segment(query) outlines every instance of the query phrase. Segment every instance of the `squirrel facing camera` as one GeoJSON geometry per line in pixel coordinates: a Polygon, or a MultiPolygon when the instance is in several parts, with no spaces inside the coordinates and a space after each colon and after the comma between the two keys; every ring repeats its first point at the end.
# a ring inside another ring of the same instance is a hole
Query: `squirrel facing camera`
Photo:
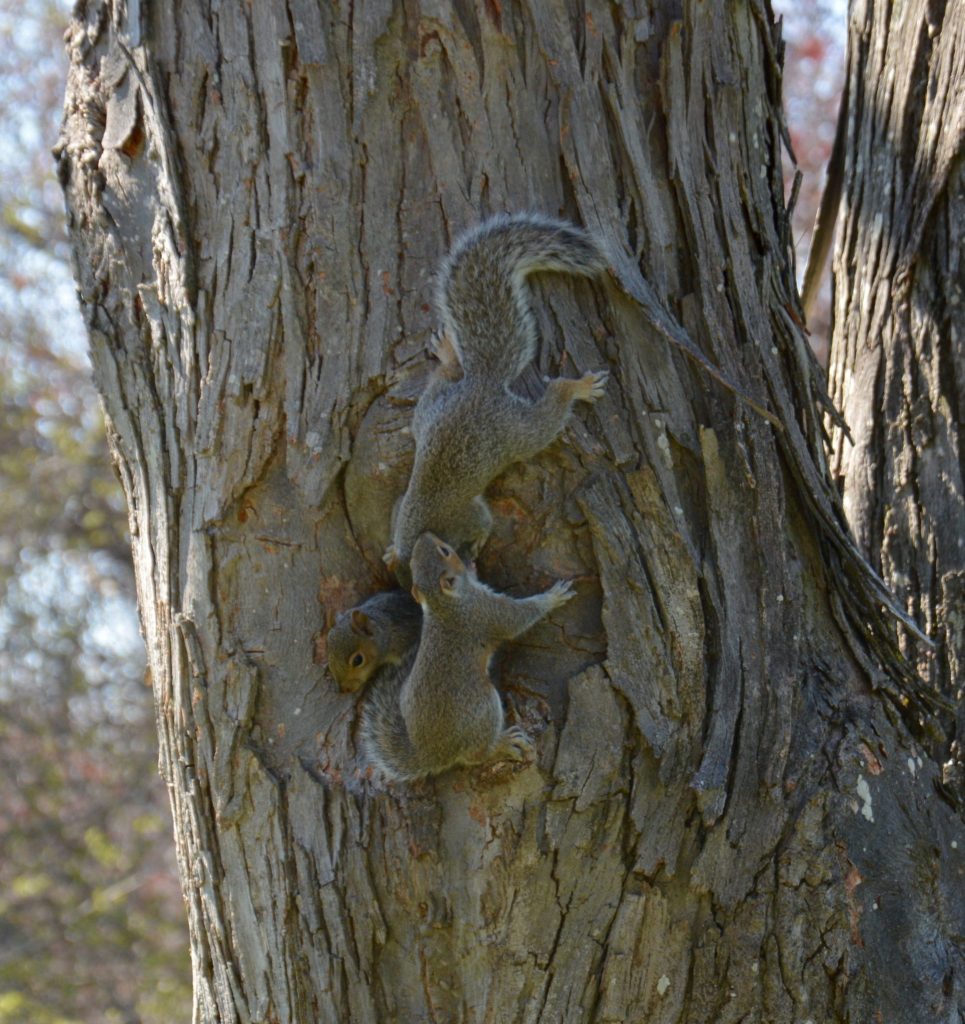
{"type": "Polygon", "coordinates": [[[411,594],[422,609],[432,601],[447,598],[457,600],[470,585],[471,571],[462,561],[455,550],[428,531],[418,541],[414,550],[411,567],[413,582],[411,594]]]}
{"type": "Polygon", "coordinates": [[[493,517],[481,493],[505,469],[542,451],[561,433],[576,401],[594,402],[603,395],[608,375],[606,371],[590,372],[578,379],[552,378],[536,403],[522,398],[509,388],[536,355],[537,333],[525,281],[529,274],[545,270],[594,277],[606,269],[607,261],[589,234],[571,224],[532,214],[493,217],[461,237],[441,269],[436,301],[444,329],[437,349],[442,364],[427,385],[415,409],[412,427],[417,449],[410,481],[394,515],[392,543],[384,557],[403,585],[410,583],[409,564],[416,539],[428,530],[442,537],[460,553],[474,559],[490,534],[493,517]]]}
{"type": "Polygon", "coordinates": [[[405,591],[395,590],[374,595],[362,604],[339,614],[327,637],[328,668],[343,692],[354,692],[362,688],[382,666],[400,664],[407,653],[418,643],[422,617],[419,607],[405,591]]]}
{"type": "Polygon", "coordinates": [[[535,753],[532,741],[520,727],[506,727],[501,699],[488,674],[491,657],[502,642],[515,638],[575,595],[569,582],[560,581],[544,593],[521,599],[495,592],[479,581],[473,569],[462,562],[452,545],[427,532],[416,541],[412,555],[413,594],[423,609],[422,633],[412,666],[401,687],[377,681],[362,718],[361,743],[366,759],[390,779],[409,780],[441,773],[452,767],[483,764],[501,760],[530,761],[535,753]]]}

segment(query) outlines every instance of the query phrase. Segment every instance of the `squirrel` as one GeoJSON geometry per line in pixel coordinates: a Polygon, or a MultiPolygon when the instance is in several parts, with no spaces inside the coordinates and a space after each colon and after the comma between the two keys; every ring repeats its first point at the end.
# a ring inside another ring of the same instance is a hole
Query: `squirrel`
{"type": "Polygon", "coordinates": [[[442,365],[431,378],[416,407],[412,427],[417,453],[408,486],[395,510],[392,541],[383,558],[404,585],[409,583],[409,562],[417,537],[431,530],[472,560],[489,537],[493,517],[481,492],[512,463],[528,459],[546,447],[561,433],[575,401],[595,402],[604,392],[608,372],[591,372],[578,379],[553,378],[537,402],[530,402],[509,389],[536,354],[536,323],[529,307],[525,279],[532,272],[547,270],[593,277],[607,268],[607,260],[589,235],[573,225],[531,213],[494,216],[460,238],[442,267],[435,301],[444,327],[436,351],[442,365]]]}
{"type": "Polygon", "coordinates": [[[422,636],[407,675],[399,688],[397,672],[376,681],[362,715],[361,746],[366,759],[392,780],[413,780],[461,765],[468,766],[500,760],[524,761],[532,758],[534,745],[520,726],[506,727],[501,699],[489,676],[490,660],[500,644],[521,634],[575,595],[570,581],[558,581],[546,592],[522,599],[495,592],[479,580],[471,565],[464,564],[452,546],[427,531],[415,542],[411,560],[413,595],[423,610],[422,636]]]}
{"type": "Polygon", "coordinates": [[[394,590],[376,594],[360,605],[339,614],[327,637],[328,668],[343,692],[354,692],[365,686],[378,669],[386,665],[399,665],[418,642],[421,628],[422,614],[419,605],[404,591],[394,590]]]}

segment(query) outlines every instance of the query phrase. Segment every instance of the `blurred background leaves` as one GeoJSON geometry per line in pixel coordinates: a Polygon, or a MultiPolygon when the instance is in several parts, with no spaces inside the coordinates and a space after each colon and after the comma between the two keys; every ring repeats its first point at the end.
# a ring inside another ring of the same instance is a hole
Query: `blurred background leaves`
{"type": "Polygon", "coordinates": [[[90,381],[83,325],[76,304],[63,219],[63,201],[50,154],[59,126],[65,71],[62,38],[69,7],[54,0],[0,1],[0,769],[4,781],[0,796],[0,1024],[123,1024],[186,1021],[191,1018],[190,969],[183,903],[176,877],[168,800],[158,774],[153,708],[137,621],[123,498],[110,466],[98,398],[90,381]]]}

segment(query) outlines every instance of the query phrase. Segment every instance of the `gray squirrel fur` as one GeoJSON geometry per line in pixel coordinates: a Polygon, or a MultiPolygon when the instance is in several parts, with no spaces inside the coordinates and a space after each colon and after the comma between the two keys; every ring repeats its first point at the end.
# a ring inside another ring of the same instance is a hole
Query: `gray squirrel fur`
{"type": "Polygon", "coordinates": [[[564,222],[529,213],[492,217],[461,237],[442,266],[435,300],[443,323],[443,364],[430,381],[416,406],[412,428],[417,447],[411,478],[393,516],[393,540],[384,558],[405,587],[409,581],[408,563],[417,537],[431,530],[471,559],[478,553],[491,531],[492,515],[482,493],[493,479],[515,462],[532,458],[561,433],[575,401],[595,402],[603,393],[608,376],[607,371],[591,372],[578,379],[553,378],[536,403],[514,394],[509,387],[536,355],[537,333],[525,280],[528,274],[546,270],[594,277],[606,269],[607,260],[587,232],[564,222]]]}
{"type": "Polygon", "coordinates": [[[460,236],[440,270],[436,293],[436,306],[465,374],[490,379],[497,385],[514,381],[537,354],[538,335],[525,281],[528,275],[542,270],[591,277],[605,270],[608,263],[593,239],[585,231],[567,222],[532,213],[494,216],[460,236]]]}
{"type": "Polygon", "coordinates": [[[467,766],[501,760],[526,761],[533,757],[533,742],[520,727],[506,728],[501,699],[489,676],[490,659],[500,644],[521,634],[575,595],[568,581],[559,581],[546,592],[521,599],[497,593],[479,581],[472,567],[464,564],[453,548],[429,532],[418,539],[412,551],[413,594],[423,608],[423,623],[419,647],[405,656],[402,663],[379,673],[362,713],[361,744],[365,759],[390,780],[414,780],[461,765],[467,766]]]}

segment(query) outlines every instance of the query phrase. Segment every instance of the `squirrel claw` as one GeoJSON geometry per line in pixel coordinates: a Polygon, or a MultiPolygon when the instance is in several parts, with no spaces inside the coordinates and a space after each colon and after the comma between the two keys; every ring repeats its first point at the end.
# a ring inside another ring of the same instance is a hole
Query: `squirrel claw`
{"type": "Polygon", "coordinates": [[[520,726],[512,726],[503,732],[496,752],[499,759],[517,761],[524,761],[529,760],[535,755],[535,745],[527,733],[520,726]]]}
{"type": "Polygon", "coordinates": [[[551,610],[561,606],[576,596],[576,592],[573,588],[573,583],[569,580],[559,580],[546,592],[546,596],[549,600],[551,610]]]}
{"type": "Polygon", "coordinates": [[[603,396],[609,376],[609,372],[604,370],[586,373],[578,382],[579,388],[576,396],[580,401],[594,402],[603,396]]]}

